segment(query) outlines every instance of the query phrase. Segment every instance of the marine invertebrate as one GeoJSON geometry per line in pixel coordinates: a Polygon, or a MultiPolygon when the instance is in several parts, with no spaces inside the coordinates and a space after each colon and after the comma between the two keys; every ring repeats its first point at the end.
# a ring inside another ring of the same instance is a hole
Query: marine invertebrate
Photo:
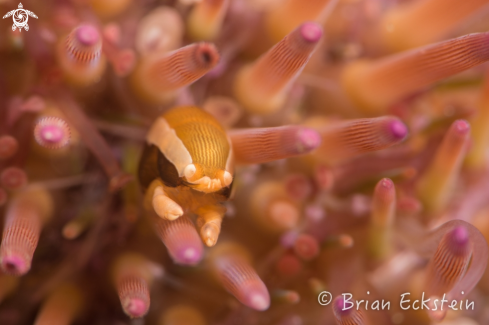
{"type": "Polygon", "coordinates": [[[156,120],[149,132],[147,138],[148,143],[143,154],[139,169],[139,177],[143,187],[149,188],[145,195],[151,197],[153,208],[157,215],[164,219],[173,220],[184,214],[183,208],[199,215],[198,221],[201,235],[207,246],[212,246],[216,244],[224,209],[218,204],[228,199],[231,193],[234,169],[231,145],[223,129],[214,118],[202,110],[195,107],[179,107],[168,112],[156,120]]]}

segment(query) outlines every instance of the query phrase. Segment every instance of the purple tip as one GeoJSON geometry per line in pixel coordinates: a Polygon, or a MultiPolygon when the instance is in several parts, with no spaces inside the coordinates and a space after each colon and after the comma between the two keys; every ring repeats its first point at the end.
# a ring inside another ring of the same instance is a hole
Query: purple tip
{"type": "Polygon", "coordinates": [[[37,121],[36,126],[34,130],[34,136],[37,142],[42,146],[49,149],[57,149],[63,147],[69,143],[70,137],[70,130],[68,125],[65,121],[60,118],[51,116],[52,117],[44,117],[37,121]]]}
{"type": "Polygon", "coordinates": [[[255,281],[250,282],[245,290],[244,300],[243,303],[249,307],[259,311],[263,311],[268,309],[270,305],[270,297],[268,291],[265,286],[262,282],[258,283],[255,281]]]}
{"type": "Polygon", "coordinates": [[[449,232],[445,234],[439,247],[448,250],[449,253],[458,256],[467,256],[472,253],[472,248],[471,244],[470,235],[467,229],[462,226],[458,226],[449,232]]]}
{"type": "Polygon", "coordinates": [[[87,46],[92,46],[96,44],[99,40],[100,36],[98,31],[94,26],[90,25],[82,25],[77,28],[76,33],[76,38],[82,45],[87,46]]]}
{"type": "Polygon", "coordinates": [[[455,244],[458,246],[465,246],[469,241],[469,234],[466,228],[462,226],[458,226],[460,227],[457,227],[452,230],[450,235],[453,242],[455,244]]]}
{"type": "Polygon", "coordinates": [[[194,265],[198,263],[202,260],[204,251],[202,240],[197,232],[193,223],[188,217],[184,215],[173,221],[165,220],[159,218],[155,218],[155,228],[158,234],[167,248],[170,255],[174,262],[178,264],[189,265],[194,265]]]}
{"type": "Polygon", "coordinates": [[[394,185],[393,181],[391,179],[387,178],[383,178],[380,182],[380,185],[385,188],[387,189],[391,189],[394,185]]]}
{"type": "Polygon", "coordinates": [[[312,150],[317,148],[320,144],[321,142],[321,138],[320,134],[316,131],[312,129],[306,128],[301,128],[298,133],[297,136],[298,141],[300,146],[301,152],[308,152],[312,150]]]}
{"type": "Polygon", "coordinates": [[[306,22],[300,26],[300,32],[305,41],[313,43],[317,42],[321,39],[323,32],[322,28],[319,24],[312,22],[306,22]]]}
{"type": "Polygon", "coordinates": [[[470,124],[465,120],[458,120],[454,122],[453,121],[453,126],[456,131],[461,134],[465,134],[469,132],[470,130],[470,124]]]}
{"type": "Polygon", "coordinates": [[[334,300],[333,304],[333,308],[335,315],[337,315],[339,317],[344,317],[350,314],[350,313],[352,309],[345,309],[345,301],[343,297],[338,297],[334,300]]]}
{"type": "Polygon", "coordinates": [[[64,139],[65,135],[63,129],[56,125],[47,125],[43,127],[42,127],[40,131],[40,135],[43,141],[48,142],[46,143],[56,144],[60,142],[64,139]]]}
{"type": "Polygon", "coordinates": [[[396,119],[392,121],[391,121],[389,125],[389,130],[393,137],[399,140],[403,139],[407,136],[408,132],[407,126],[401,121],[396,119]]]}
{"type": "Polygon", "coordinates": [[[141,317],[145,315],[149,307],[144,300],[137,298],[130,298],[125,307],[126,312],[132,317],[137,318],[141,317]]]}
{"type": "Polygon", "coordinates": [[[19,256],[15,255],[11,255],[9,256],[5,256],[2,258],[1,265],[3,271],[8,274],[15,275],[22,275],[26,273],[29,269],[29,267],[24,259],[19,256]]]}
{"type": "Polygon", "coordinates": [[[203,246],[201,245],[199,246],[192,247],[186,246],[180,247],[180,249],[172,254],[173,257],[175,262],[179,264],[188,265],[195,265],[199,263],[202,259],[203,257],[203,246]]]}

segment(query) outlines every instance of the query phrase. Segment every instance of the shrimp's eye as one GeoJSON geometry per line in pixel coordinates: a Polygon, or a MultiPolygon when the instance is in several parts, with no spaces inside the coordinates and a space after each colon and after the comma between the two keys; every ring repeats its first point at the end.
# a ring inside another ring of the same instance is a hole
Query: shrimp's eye
{"type": "Polygon", "coordinates": [[[227,198],[229,190],[233,180],[233,169],[232,152],[230,142],[224,129],[215,118],[200,108],[191,106],[186,106],[173,109],[159,117],[152,126],[147,136],[147,145],[140,164],[139,173],[140,181],[145,188],[153,179],[160,178],[166,186],[175,187],[184,185],[205,193],[218,193],[227,198]]]}

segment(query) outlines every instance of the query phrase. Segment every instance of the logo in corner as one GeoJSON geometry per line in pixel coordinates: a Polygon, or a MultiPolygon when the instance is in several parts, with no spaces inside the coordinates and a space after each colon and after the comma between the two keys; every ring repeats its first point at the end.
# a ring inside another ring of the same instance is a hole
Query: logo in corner
{"type": "Polygon", "coordinates": [[[28,21],[28,16],[30,16],[37,19],[38,17],[37,15],[32,12],[28,10],[23,9],[23,5],[19,2],[18,9],[10,11],[5,15],[3,16],[3,20],[4,19],[11,16],[13,17],[13,21],[12,30],[15,31],[17,27],[18,28],[20,32],[21,31],[23,27],[27,32],[29,29],[29,27],[27,23],[28,21]]]}

